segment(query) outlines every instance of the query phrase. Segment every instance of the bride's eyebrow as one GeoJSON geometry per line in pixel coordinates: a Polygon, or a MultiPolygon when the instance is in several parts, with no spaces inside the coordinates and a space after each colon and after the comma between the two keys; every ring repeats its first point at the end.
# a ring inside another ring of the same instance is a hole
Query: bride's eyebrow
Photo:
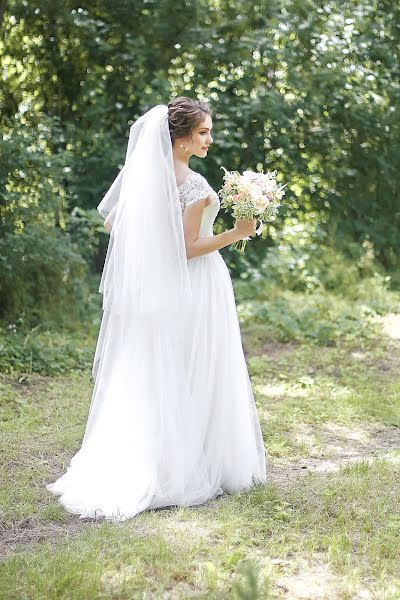
{"type": "Polygon", "coordinates": [[[206,129],[204,130],[210,130],[208,129],[212,130],[212,126],[211,128],[204,127],[201,127],[200,130],[206,129]]]}

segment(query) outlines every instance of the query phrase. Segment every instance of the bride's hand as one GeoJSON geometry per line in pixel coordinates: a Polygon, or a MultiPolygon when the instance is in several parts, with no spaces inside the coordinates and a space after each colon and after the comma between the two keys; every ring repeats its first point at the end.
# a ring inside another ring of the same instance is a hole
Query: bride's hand
{"type": "Polygon", "coordinates": [[[250,236],[255,235],[256,231],[256,225],[257,219],[239,219],[235,221],[234,229],[241,237],[240,239],[250,236]]]}

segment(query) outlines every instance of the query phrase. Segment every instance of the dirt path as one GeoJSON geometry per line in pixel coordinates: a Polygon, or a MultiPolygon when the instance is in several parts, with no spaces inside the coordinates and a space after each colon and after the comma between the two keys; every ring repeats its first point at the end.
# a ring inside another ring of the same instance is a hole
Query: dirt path
{"type": "Polygon", "coordinates": [[[366,461],[370,462],[379,459],[383,459],[400,462],[400,428],[395,426],[370,425],[354,429],[331,423],[330,424],[314,426],[308,425],[302,428],[302,437],[305,442],[313,439],[316,434],[322,439],[321,450],[310,448],[310,456],[303,458],[273,458],[268,461],[269,472],[271,480],[277,483],[285,482],[290,484],[293,478],[313,472],[325,473],[338,471],[344,465],[361,461],[366,461]]]}

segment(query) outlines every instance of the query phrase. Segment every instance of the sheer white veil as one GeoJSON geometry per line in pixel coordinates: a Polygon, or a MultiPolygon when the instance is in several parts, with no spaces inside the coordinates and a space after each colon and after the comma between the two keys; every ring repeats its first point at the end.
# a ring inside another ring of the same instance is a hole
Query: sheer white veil
{"type": "MultiPolygon", "coordinates": [[[[167,322],[179,332],[183,309],[192,301],[184,239],[181,207],[176,183],[168,118],[168,106],[163,104],[152,107],[131,126],[124,166],[96,209],[105,218],[113,212],[113,223],[99,289],[103,296],[103,320],[108,322],[108,312],[119,317],[120,334],[123,338],[128,323],[134,318],[149,319],[160,324],[167,322]]],[[[93,365],[92,374],[96,377],[105,349],[107,323],[103,322],[100,333],[93,365]]]]}
{"type": "Polygon", "coordinates": [[[188,291],[188,280],[187,263],[183,232],[181,208],[177,190],[172,157],[172,146],[168,122],[168,106],[157,105],[144,114],[131,126],[125,163],[123,168],[97,208],[100,214],[105,218],[115,206],[114,221],[99,291],[103,293],[104,306],[110,301],[109,295],[113,293],[114,310],[123,310],[124,303],[129,303],[129,309],[149,314],[158,311],[176,311],[188,291]]]}

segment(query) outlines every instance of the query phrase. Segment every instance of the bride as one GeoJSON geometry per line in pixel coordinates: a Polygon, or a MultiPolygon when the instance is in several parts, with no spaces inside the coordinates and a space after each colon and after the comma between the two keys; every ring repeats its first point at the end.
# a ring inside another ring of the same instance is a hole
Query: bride
{"type": "Polygon", "coordinates": [[[70,513],[79,514],[81,519],[101,517],[120,522],[148,509],[202,504],[225,493],[233,493],[266,481],[266,454],[241,340],[241,335],[230,274],[219,249],[255,233],[256,219],[236,221],[234,228],[213,235],[213,224],[220,208],[218,196],[202,175],[189,168],[189,157],[206,158],[212,141],[212,111],[207,103],[180,96],[165,105],[154,106],[131,126],[124,166],[97,208],[104,219],[110,238],[99,289],[103,296],[103,313],[93,364],[94,387],[82,444],[64,474],[46,487],[70,513]]]}

